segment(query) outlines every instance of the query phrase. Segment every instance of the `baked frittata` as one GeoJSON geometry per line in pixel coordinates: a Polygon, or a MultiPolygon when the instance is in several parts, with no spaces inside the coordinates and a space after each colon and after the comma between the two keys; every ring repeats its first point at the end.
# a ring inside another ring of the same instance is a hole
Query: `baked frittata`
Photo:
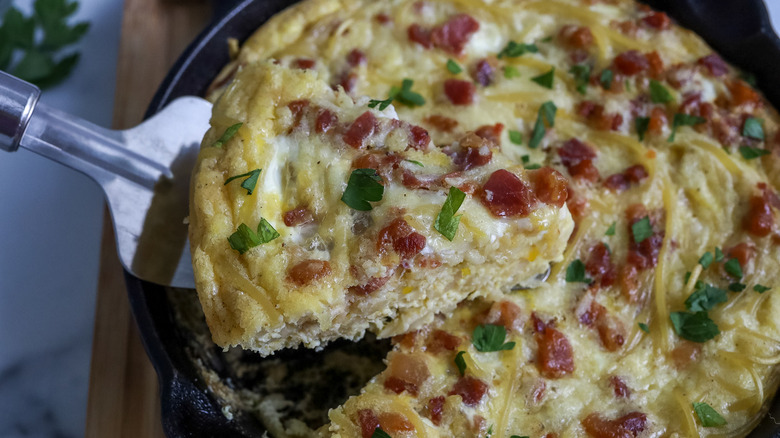
{"type": "MultiPolygon", "coordinates": [[[[452,315],[445,311],[430,324],[397,338],[386,370],[371,381],[362,393],[330,412],[331,423],[317,432],[324,436],[356,437],[457,436],[521,437],[744,436],[752,429],[777,387],[780,358],[780,256],[777,220],[780,155],[777,113],[751,85],[749,76],[732,68],[695,35],[677,26],[664,14],[625,0],[305,0],[271,19],[249,39],[214,84],[215,97],[240,72],[268,59],[290,70],[307,70],[359,102],[393,101],[399,120],[424,128],[439,149],[454,145],[469,131],[493,137],[502,154],[527,169],[555,169],[567,178],[567,206],[576,224],[563,256],[543,285],[490,298],[463,301],[452,315]],[[402,91],[417,93],[425,103],[411,106],[402,91]]],[[[422,198],[431,195],[422,187],[411,190],[422,198]]]]}

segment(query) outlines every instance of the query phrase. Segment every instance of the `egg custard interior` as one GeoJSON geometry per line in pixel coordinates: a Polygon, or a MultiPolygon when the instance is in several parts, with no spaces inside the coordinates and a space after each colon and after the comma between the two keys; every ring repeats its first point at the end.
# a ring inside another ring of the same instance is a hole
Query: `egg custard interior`
{"type": "MultiPolygon", "coordinates": [[[[777,389],[780,353],[780,236],[777,224],[780,180],[780,138],[777,111],[750,85],[750,77],[728,65],[694,34],[674,24],[666,15],[629,0],[305,0],[269,20],[242,47],[214,84],[215,114],[194,176],[191,235],[200,298],[217,344],[237,344],[266,353],[302,342],[310,347],[336,337],[356,338],[367,328],[395,338],[387,369],[330,415],[331,424],[305,433],[344,437],[565,437],[746,436],[777,389]],[[361,211],[343,200],[357,170],[360,175],[383,185],[382,200],[363,199],[373,210],[361,211]],[[505,207],[506,187],[519,181],[534,197],[528,208],[505,207]],[[527,288],[511,287],[539,272],[553,261],[547,280],[527,288]],[[259,170],[251,196],[241,180],[226,180],[259,170]],[[224,133],[242,122],[235,135],[216,148],[224,133]],[[245,237],[230,239],[242,223],[250,228],[245,237]],[[561,203],[560,174],[565,178],[565,207],[561,203]],[[322,123],[326,111],[337,117],[338,123],[322,123]],[[243,251],[242,241],[262,242],[243,251]]],[[[275,436],[298,434],[281,423],[268,424],[275,436]]]]}

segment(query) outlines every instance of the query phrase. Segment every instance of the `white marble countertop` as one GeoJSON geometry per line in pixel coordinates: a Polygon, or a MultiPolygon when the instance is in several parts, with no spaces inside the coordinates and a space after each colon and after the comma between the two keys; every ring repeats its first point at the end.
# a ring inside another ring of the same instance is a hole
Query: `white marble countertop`
{"type": "MultiPolygon", "coordinates": [[[[0,153],[0,283],[0,437],[83,437],[84,429],[103,206],[102,194],[98,186],[82,175],[21,149],[13,154],[0,153]]],[[[80,0],[81,6],[75,18],[92,22],[90,31],[76,47],[83,55],[72,76],[64,84],[43,93],[42,102],[104,126],[111,123],[122,9],[121,0],[80,0]]],[[[780,28],[780,0],[767,0],[775,29],[780,28]]],[[[15,1],[15,5],[29,12],[32,0],[15,1]]],[[[0,0],[0,13],[7,8],[9,0],[0,0]]]]}

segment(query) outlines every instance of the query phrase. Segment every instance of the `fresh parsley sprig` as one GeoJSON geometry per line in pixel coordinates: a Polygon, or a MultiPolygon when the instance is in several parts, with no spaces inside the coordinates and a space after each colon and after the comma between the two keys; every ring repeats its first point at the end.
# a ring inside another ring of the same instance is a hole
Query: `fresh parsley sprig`
{"type": "Polygon", "coordinates": [[[674,100],[671,94],[659,81],[652,79],[649,85],[650,96],[653,103],[668,103],[674,100]]]}
{"type": "Polygon", "coordinates": [[[371,436],[371,438],[391,438],[391,436],[380,427],[376,427],[376,428],[371,436]]]}
{"type": "Polygon", "coordinates": [[[543,87],[548,89],[552,89],[554,82],[555,67],[552,67],[549,71],[535,77],[531,78],[532,81],[543,87]]]}
{"type": "Polygon", "coordinates": [[[498,53],[497,57],[500,59],[505,57],[510,58],[519,57],[527,53],[538,53],[538,47],[534,44],[518,43],[514,41],[509,41],[505,47],[498,53]]]}
{"type": "Polygon", "coordinates": [[[472,337],[472,343],[477,350],[481,352],[493,352],[505,350],[510,350],[515,347],[515,342],[504,342],[506,338],[506,330],[504,326],[491,324],[483,324],[475,327],[472,337]]]}
{"type": "Polygon", "coordinates": [[[714,308],[717,304],[726,302],[728,298],[725,290],[713,286],[699,281],[697,281],[694,292],[689,296],[685,303],[687,309],[692,312],[705,312],[714,308]]]}
{"type": "Polygon", "coordinates": [[[62,55],[63,49],[79,41],[89,29],[89,23],[81,22],[71,26],[68,19],[75,13],[79,6],[77,1],[70,2],[66,0],[35,0],[33,16],[26,17],[17,9],[12,7],[5,13],[0,31],[0,70],[4,70],[20,78],[33,83],[42,88],[48,88],[61,82],[70,74],[79,61],[80,55],[77,51],[62,55]],[[22,52],[21,56],[14,56],[18,52],[22,52]]]}
{"type": "Polygon", "coordinates": [[[344,203],[355,210],[364,211],[370,211],[374,207],[368,202],[376,202],[381,201],[384,193],[384,187],[381,183],[382,180],[375,169],[356,169],[351,174],[348,181],[347,186],[341,198],[344,203]]]}
{"type": "Polygon", "coordinates": [[[462,215],[454,215],[462,204],[466,197],[465,193],[455,187],[450,187],[449,192],[440,212],[437,216],[433,227],[451,242],[456,235],[459,223],[462,215]]]}
{"type": "Polygon", "coordinates": [[[464,376],[467,368],[467,365],[463,356],[467,353],[464,351],[459,351],[456,355],[454,359],[454,362],[457,367],[459,372],[461,376],[464,376]]]}
{"type": "Polygon", "coordinates": [[[765,137],[763,127],[763,119],[751,117],[748,117],[745,121],[743,126],[742,133],[743,136],[751,138],[758,140],[764,140],[765,137]]]}
{"type": "Polygon", "coordinates": [[[584,263],[580,259],[576,259],[571,262],[567,268],[566,273],[566,282],[579,282],[589,284],[592,282],[592,279],[586,277],[586,269],[584,263]]]}
{"type": "Polygon", "coordinates": [[[229,141],[238,131],[244,124],[240,122],[230,126],[226,129],[222,135],[212,146],[219,148],[229,141]]]}
{"type": "Polygon", "coordinates": [[[700,311],[695,313],[683,312],[671,312],[670,317],[674,330],[679,336],[693,342],[702,343],[712,339],[720,333],[719,329],[715,323],[709,317],[706,311],[700,311]]]}
{"type": "Polygon", "coordinates": [[[672,130],[670,135],[667,140],[667,142],[672,142],[675,140],[677,129],[682,126],[695,126],[706,122],[706,119],[701,117],[680,113],[676,113],[673,119],[672,130]]]}
{"type": "Polygon", "coordinates": [[[587,86],[589,83],[592,69],[590,65],[584,64],[579,64],[571,67],[569,73],[573,75],[575,80],[576,89],[580,94],[585,95],[587,90],[587,86]]]}
{"type": "Polygon", "coordinates": [[[746,160],[750,160],[754,159],[770,154],[769,150],[758,148],[746,146],[740,146],[739,149],[740,155],[746,160]]]}
{"type": "Polygon", "coordinates": [[[406,78],[402,80],[402,84],[400,88],[396,86],[391,87],[387,99],[383,100],[377,100],[373,99],[369,101],[368,108],[374,108],[378,107],[379,110],[385,110],[394,100],[404,105],[411,107],[422,106],[426,102],[423,96],[411,90],[414,83],[412,79],[406,78]]]}
{"type": "Polygon", "coordinates": [[[692,404],[693,408],[703,427],[719,427],[727,424],[727,421],[714,409],[706,403],[702,402],[694,402],[692,404]]]}
{"type": "Polygon", "coordinates": [[[247,195],[252,195],[257,183],[260,174],[263,169],[255,169],[251,171],[243,174],[237,175],[230,177],[225,181],[224,185],[226,185],[233,181],[237,179],[246,177],[246,179],[241,183],[241,187],[247,190],[247,195]]]}
{"type": "Polygon", "coordinates": [[[653,232],[652,225],[650,221],[648,216],[646,216],[631,225],[634,242],[638,244],[648,238],[652,236],[653,232]]]}
{"type": "Polygon", "coordinates": [[[537,148],[543,139],[546,132],[545,123],[545,119],[550,128],[554,127],[557,108],[552,101],[547,101],[540,106],[535,124],[529,142],[529,147],[533,149],[537,148]]]}
{"type": "Polygon", "coordinates": [[[267,243],[281,236],[266,219],[261,217],[256,232],[243,223],[240,224],[236,232],[227,238],[232,249],[238,251],[241,255],[252,248],[262,244],[267,243]]]}

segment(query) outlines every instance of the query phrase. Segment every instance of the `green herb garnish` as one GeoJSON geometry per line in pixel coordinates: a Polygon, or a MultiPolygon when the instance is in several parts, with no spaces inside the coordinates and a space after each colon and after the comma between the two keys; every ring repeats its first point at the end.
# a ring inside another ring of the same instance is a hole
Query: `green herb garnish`
{"type": "Polygon", "coordinates": [[[235,124],[228,127],[222,135],[213,145],[213,147],[221,147],[234,136],[243,125],[244,123],[240,122],[235,124]]]}
{"type": "Polygon", "coordinates": [[[232,249],[237,250],[241,255],[250,249],[257,246],[271,241],[281,236],[266,219],[261,217],[256,232],[243,223],[241,223],[236,231],[228,237],[228,241],[232,249]]]}
{"type": "Polygon", "coordinates": [[[706,119],[701,117],[680,113],[676,113],[673,119],[672,130],[670,135],[667,140],[669,142],[673,142],[675,138],[676,134],[678,128],[682,126],[693,126],[707,122],[706,119]]]}
{"type": "Polygon", "coordinates": [[[685,302],[686,308],[692,312],[705,312],[714,308],[717,304],[726,302],[728,298],[727,297],[726,291],[701,282],[697,282],[695,290],[688,298],[685,302]]]}
{"type": "Polygon", "coordinates": [[[703,254],[700,258],[698,262],[704,269],[707,269],[710,265],[713,262],[714,258],[713,254],[708,251],[703,254]]]}
{"type": "Polygon", "coordinates": [[[534,170],[539,169],[541,168],[541,164],[534,163],[532,164],[531,164],[524,166],[524,169],[529,170],[534,170]]]}
{"type": "Polygon", "coordinates": [[[605,235],[610,236],[611,236],[615,235],[616,229],[616,222],[613,222],[609,227],[605,233],[605,235]]]}
{"type": "Polygon", "coordinates": [[[477,350],[481,352],[492,352],[504,350],[510,350],[515,347],[515,342],[504,342],[506,338],[506,330],[504,326],[491,324],[483,324],[476,327],[474,330],[472,338],[472,343],[477,350]]]}
{"type": "Polygon", "coordinates": [[[746,289],[747,286],[743,283],[735,282],[736,283],[731,283],[728,287],[729,291],[734,292],[741,292],[746,289]]]}
{"type": "Polygon", "coordinates": [[[756,284],[753,288],[753,290],[759,293],[763,293],[771,289],[770,287],[764,286],[760,284],[756,284]]]}
{"type": "Polygon", "coordinates": [[[651,223],[647,215],[640,220],[632,224],[632,232],[635,243],[640,243],[651,236],[652,236],[653,232],[651,223]]]}
{"type": "Polygon", "coordinates": [[[650,119],[649,117],[637,117],[635,120],[635,127],[639,140],[643,141],[646,133],[649,127],[650,119]]]}
{"type": "Polygon", "coordinates": [[[451,73],[454,74],[458,74],[462,72],[462,68],[453,60],[452,59],[448,59],[446,65],[447,70],[451,73]]]}
{"type": "Polygon", "coordinates": [[[347,186],[341,198],[344,203],[355,210],[364,211],[368,211],[373,208],[369,202],[377,202],[382,199],[384,191],[384,187],[381,183],[381,178],[375,169],[356,169],[351,174],[348,181],[347,186]]]}
{"type": "Polygon", "coordinates": [[[639,321],[638,325],[641,330],[646,333],[649,333],[649,328],[647,324],[640,322],[639,321]]]}
{"type": "Polygon", "coordinates": [[[654,103],[667,103],[673,101],[673,98],[670,92],[658,81],[654,79],[650,81],[649,87],[651,100],[654,103]]]}
{"type": "Polygon", "coordinates": [[[503,69],[505,78],[510,79],[520,77],[521,75],[518,69],[514,66],[505,66],[503,69]]]}
{"type": "Polygon", "coordinates": [[[565,278],[567,282],[579,282],[589,284],[593,281],[586,277],[586,271],[584,263],[580,259],[576,259],[571,262],[567,268],[565,278]]]}
{"type": "Polygon", "coordinates": [[[587,90],[587,86],[589,83],[591,71],[592,69],[590,65],[583,64],[579,64],[571,67],[569,73],[573,75],[575,79],[576,89],[580,94],[585,95],[587,90]]]}
{"type": "Polygon", "coordinates": [[[543,87],[550,89],[553,89],[555,67],[552,67],[551,70],[538,76],[531,78],[531,80],[543,87]]]}
{"type": "Polygon", "coordinates": [[[462,357],[464,356],[466,352],[464,351],[459,351],[456,355],[454,359],[454,362],[458,369],[461,376],[465,376],[465,370],[467,369],[467,365],[464,358],[462,357]]]}
{"type": "Polygon", "coordinates": [[[743,277],[743,271],[738,259],[732,258],[725,263],[724,268],[728,274],[735,278],[739,279],[743,277]]]}
{"type": "Polygon", "coordinates": [[[405,159],[405,161],[409,162],[416,165],[420,167],[425,167],[424,164],[418,161],[414,160],[405,159]]]}
{"type": "Polygon", "coordinates": [[[388,94],[388,98],[384,100],[377,100],[373,99],[369,101],[368,108],[374,108],[378,107],[379,110],[385,110],[394,100],[409,107],[422,106],[426,102],[422,95],[411,90],[414,82],[413,80],[407,78],[403,79],[401,87],[392,86],[388,94]]]}
{"type": "Polygon", "coordinates": [[[727,421],[716,411],[712,407],[706,403],[700,402],[692,402],[693,408],[703,427],[719,427],[727,424],[727,421]]]}
{"type": "Polygon", "coordinates": [[[454,238],[462,215],[455,216],[455,214],[463,202],[466,196],[464,192],[455,187],[450,187],[449,192],[440,212],[437,216],[433,227],[451,242],[454,238]]]}
{"type": "Polygon", "coordinates": [[[374,431],[371,437],[372,438],[392,438],[388,433],[381,429],[381,427],[377,427],[374,431]]]}
{"type": "Polygon", "coordinates": [[[757,148],[746,146],[740,146],[739,151],[742,156],[745,160],[749,160],[761,157],[762,156],[770,154],[770,151],[765,149],[757,148]]]}
{"type": "Polygon", "coordinates": [[[262,169],[256,169],[249,172],[242,174],[230,177],[225,181],[224,185],[226,185],[232,181],[241,178],[246,177],[246,179],[241,183],[241,187],[247,190],[247,195],[252,195],[257,183],[260,174],[262,169]]]}
{"type": "Polygon", "coordinates": [[[547,101],[540,106],[536,120],[529,143],[529,147],[533,149],[537,148],[544,137],[546,130],[544,120],[546,120],[549,127],[554,127],[555,119],[557,108],[552,101],[547,101]]]}
{"type": "Polygon", "coordinates": [[[743,136],[759,140],[764,140],[765,136],[762,124],[763,120],[758,118],[748,117],[745,121],[743,126],[742,133],[743,136]]]}
{"type": "Polygon", "coordinates": [[[513,130],[509,130],[508,133],[509,138],[512,143],[518,145],[522,145],[522,135],[519,131],[513,130]]]}
{"type": "Polygon", "coordinates": [[[534,44],[517,43],[514,41],[509,41],[505,47],[498,53],[497,57],[500,59],[506,57],[510,58],[522,56],[526,53],[538,53],[538,47],[534,44]]]}
{"type": "Polygon", "coordinates": [[[717,326],[709,317],[706,312],[701,311],[696,313],[682,312],[671,312],[670,317],[674,330],[682,338],[695,342],[702,343],[717,336],[720,332],[717,326]]]}
{"type": "Polygon", "coordinates": [[[604,89],[609,90],[611,89],[612,83],[614,76],[613,72],[609,69],[604,69],[606,70],[603,70],[599,77],[599,81],[604,89]]]}
{"type": "Polygon", "coordinates": [[[724,253],[722,251],[719,247],[716,247],[715,250],[715,261],[718,262],[722,261],[725,257],[724,253]]]}

